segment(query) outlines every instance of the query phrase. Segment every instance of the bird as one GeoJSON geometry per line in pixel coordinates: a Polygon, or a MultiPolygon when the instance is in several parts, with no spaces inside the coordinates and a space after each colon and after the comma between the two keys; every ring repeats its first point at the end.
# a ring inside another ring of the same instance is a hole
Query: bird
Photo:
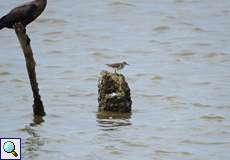
{"type": "Polygon", "coordinates": [[[1,18],[0,19],[0,30],[4,28],[8,28],[13,29],[15,24],[18,23],[20,23],[25,27],[33,21],[39,16],[40,16],[46,7],[47,3],[47,0],[34,0],[30,2],[28,2],[13,9],[7,14],[1,18]]]}
{"type": "Polygon", "coordinates": [[[120,70],[123,69],[126,65],[130,65],[128,63],[124,61],[124,62],[119,63],[107,64],[106,63],[107,66],[112,68],[115,69],[115,74],[117,70],[120,70]]]}

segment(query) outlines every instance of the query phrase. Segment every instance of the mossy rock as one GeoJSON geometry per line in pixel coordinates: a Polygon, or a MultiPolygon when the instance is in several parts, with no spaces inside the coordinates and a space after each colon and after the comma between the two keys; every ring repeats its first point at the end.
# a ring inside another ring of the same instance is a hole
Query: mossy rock
{"type": "Polygon", "coordinates": [[[127,82],[126,82],[125,78],[122,74],[107,72],[108,71],[103,71],[102,73],[101,71],[101,76],[98,83],[98,90],[99,98],[98,96],[99,107],[99,111],[104,111],[115,112],[124,113],[131,112],[131,108],[132,102],[130,94],[130,89],[127,82]]]}

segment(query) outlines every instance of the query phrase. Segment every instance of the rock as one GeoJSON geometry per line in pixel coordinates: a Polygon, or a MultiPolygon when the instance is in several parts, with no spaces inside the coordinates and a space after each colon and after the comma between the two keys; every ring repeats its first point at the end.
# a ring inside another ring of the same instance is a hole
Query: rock
{"type": "Polygon", "coordinates": [[[99,96],[98,99],[99,107],[99,111],[112,112],[127,113],[131,112],[131,108],[132,102],[130,94],[130,89],[127,82],[126,83],[125,77],[121,74],[108,72],[106,71],[102,71],[101,74],[101,76],[98,83],[98,92],[99,96]]]}

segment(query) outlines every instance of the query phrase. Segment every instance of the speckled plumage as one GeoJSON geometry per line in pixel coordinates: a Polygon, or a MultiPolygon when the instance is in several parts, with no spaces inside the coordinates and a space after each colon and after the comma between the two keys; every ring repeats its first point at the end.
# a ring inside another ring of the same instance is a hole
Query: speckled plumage
{"type": "Polygon", "coordinates": [[[115,74],[117,70],[119,70],[123,69],[126,65],[130,65],[128,63],[124,61],[125,62],[120,63],[106,64],[107,66],[112,68],[115,69],[115,74]]]}

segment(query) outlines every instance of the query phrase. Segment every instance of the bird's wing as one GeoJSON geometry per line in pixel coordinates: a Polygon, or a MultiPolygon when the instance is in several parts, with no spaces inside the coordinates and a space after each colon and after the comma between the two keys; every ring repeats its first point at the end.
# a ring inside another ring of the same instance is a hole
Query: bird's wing
{"type": "Polygon", "coordinates": [[[2,21],[4,21],[4,23],[12,23],[19,22],[25,20],[28,16],[32,14],[35,9],[36,11],[37,6],[34,4],[28,3],[17,7],[13,9],[6,15],[2,18],[2,21]]]}
{"type": "Polygon", "coordinates": [[[106,66],[113,67],[113,64],[105,64],[108,65],[106,66]]]}
{"type": "Polygon", "coordinates": [[[118,67],[120,63],[115,63],[111,64],[106,64],[107,66],[112,67],[118,67]]]}

